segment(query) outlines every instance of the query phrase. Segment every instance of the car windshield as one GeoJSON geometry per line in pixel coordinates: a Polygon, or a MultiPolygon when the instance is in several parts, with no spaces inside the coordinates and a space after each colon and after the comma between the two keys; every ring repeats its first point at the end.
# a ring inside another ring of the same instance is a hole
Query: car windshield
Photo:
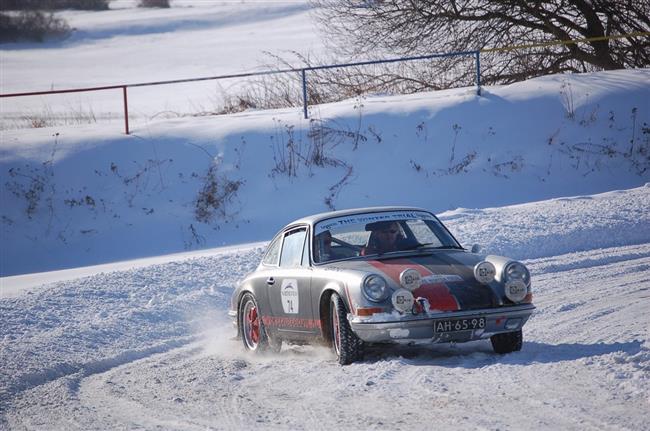
{"type": "Polygon", "coordinates": [[[435,216],[430,213],[422,211],[390,211],[356,214],[323,220],[315,225],[313,233],[313,260],[317,263],[370,256],[381,256],[387,254],[423,250],[434,248],[462,248],[448,231],[435,216]]]}

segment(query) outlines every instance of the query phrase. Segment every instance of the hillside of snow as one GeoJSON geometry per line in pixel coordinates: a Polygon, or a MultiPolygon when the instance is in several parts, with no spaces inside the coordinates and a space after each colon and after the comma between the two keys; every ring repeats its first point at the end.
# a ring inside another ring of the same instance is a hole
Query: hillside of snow
{"type": "Polygon", "coordinates": [[[501,87],[486,87],[479,98],[471,87],[406,96],[376,96],[312,107],[310,120],[303,120],[299,109],[246,112],[234,115],[158,120],[126,137],[110,125],[4,130],[0,156],[1,225],[4,248],[0,267],[3,276],[65,268],[268,239],[286,223],[301,216],[333,209],[392,204],[419,206],[438,212],[460,208],[481,208],[635,187],[650,181],[650,70],[627,70],[580,75],[550,76],[501,87]]]}

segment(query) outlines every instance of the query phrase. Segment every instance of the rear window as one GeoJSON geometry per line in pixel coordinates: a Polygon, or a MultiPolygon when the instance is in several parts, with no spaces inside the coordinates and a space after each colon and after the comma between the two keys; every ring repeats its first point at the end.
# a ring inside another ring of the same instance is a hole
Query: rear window
{"type": "Polygon", "coordinates": [[[279,235],[274,239],[268,247],[265,255],[262,262],[265,265],[277,265],[279,256],[281,242],[282,236],[279,235]]]}
{"type": "Polygon", "coordinates": [[[289,267],[300,266],[301,264],[303,253],[303,247],[305,242],[306,230],[304,227],[287,233],[285,236],[280,259],[280,267],[289,267]]]}

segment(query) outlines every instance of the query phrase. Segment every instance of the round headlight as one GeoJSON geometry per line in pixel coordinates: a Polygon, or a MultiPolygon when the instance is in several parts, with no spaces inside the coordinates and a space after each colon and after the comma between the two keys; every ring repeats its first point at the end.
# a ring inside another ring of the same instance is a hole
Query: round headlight
{"type": "Polygon", "coordinates": [[[527,286],[530,282],[530,274],[526,267],[522,263],[518,262],[510,262],[505,268],[505,281],[518,280],[522,280],[527,286]]]}
{"type": "Polygon", "coordinates": [[[507,298],[516,303],[520,302],[526,297],[527,293],[527,285],[521,280],[510,280],[505,283],[505,293],[507,298]]]}
{"type": "Polygon", "coordinates": [[[399,289],[392,294],[391,301],[395,309],[402,313],[410,312],[413,308],[414,303],[414,299],[413,295],[409,290],[403,289],[399,289]]]}
{"type": "Polygon", "coordinates": [[[389,289],[385,280],[381,276],[373,274],[366,277],[363,283],[362,290],[365,297],[371,301],[375,302],[379,302],[387,298],[389,293],[389,289]]]}
{"type": "Polygon", "coordinates": [[[477,264],[474,268],[474,275],[477,281],[483,284],[487,284],[491,283],[494,279],[496,274],[496,269],[494,265],[490,262],[486,261],[482,261],[477,264]]]}
{"type": "Polygon", "coordinates": [[[518,262],[512,262],[506,266],[504,273],[505,273],[505,294],[507,298],[516,303],[523,301],[528,292],[528,288],[530,281],[530,273],[524,265],[518,262]]]}
{"type": "Polygon", "coordinates": [[[401,272],[399,277],[400,283],[404,288],[410,291],[413,291],[419,288],[422,284],[421,279],[421,275],[416,269],[408,268],[401,272]]]}

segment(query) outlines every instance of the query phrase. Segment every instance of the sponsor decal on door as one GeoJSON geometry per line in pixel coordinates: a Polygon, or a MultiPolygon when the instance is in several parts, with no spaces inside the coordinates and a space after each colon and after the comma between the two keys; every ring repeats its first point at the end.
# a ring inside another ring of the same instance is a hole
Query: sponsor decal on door
{"type": "Polygon", "coordinates": [[[296,279],[284,279],[282,283],[281,290],[281,298],[283,309],[285,314],[298,314],[299,310],[299,293],[296,279]]]}

